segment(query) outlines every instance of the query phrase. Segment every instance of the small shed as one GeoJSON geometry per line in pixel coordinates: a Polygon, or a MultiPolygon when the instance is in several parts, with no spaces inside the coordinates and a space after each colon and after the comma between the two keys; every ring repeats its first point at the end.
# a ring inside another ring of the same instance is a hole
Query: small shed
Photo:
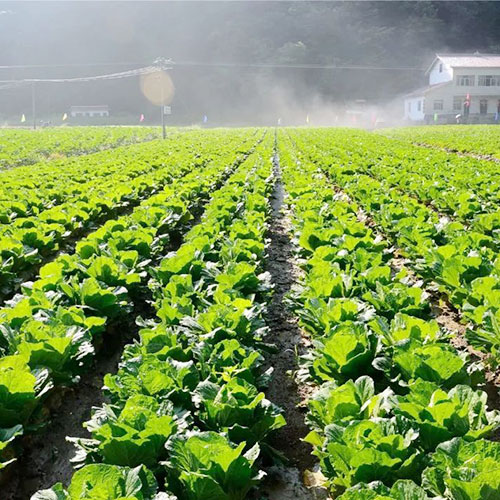
{"type": "Polygon", "coordinates": [[[109,117],[109,105],[88,105],[86,106],[71,106],[70,113],[71,117],[91,117],[89,118],[98,117],[109,117]]]}

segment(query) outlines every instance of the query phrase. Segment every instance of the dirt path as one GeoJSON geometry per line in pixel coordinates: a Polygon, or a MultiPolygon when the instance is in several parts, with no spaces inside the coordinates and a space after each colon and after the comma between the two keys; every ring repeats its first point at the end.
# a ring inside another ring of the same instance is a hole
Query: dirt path
{"type": "Polygon", "coordinates": [[[270,273],[274,289],[273,297],[268,309],[268,324],[270,328],[269,341],[277,345],[277,352],[270,357],[269,363],[274,369],[272,380],[266,393],[269,400],[283,408],[287,426],[279,430],[274,434],[271,445],[288,459],[289,463],[267,469],[268,477],[261,489],[260,493],[270,500],[302,500],[318,498],[315,494],[303,485],[302,478],[305,470],[313,468],[316,460],[311,454],[312,447],[300,440],[309,432],[304,420],[307,409],[305,405],[309,390],[306,386],[300,386],[293,380],[292,373],[298,369],[297,356],[306,352],[308,342],[298,325],[297,320],[284,303],[284,298],[300,275],[300,270],[295,263],[293,247],[290,237],[290,221],[284,209],[284,189],[280,174],[279,160],[276,155],[274,161],[275,188],[272,199],[272,216],[268,236],[270,240],[266,270],[270,273]]]}

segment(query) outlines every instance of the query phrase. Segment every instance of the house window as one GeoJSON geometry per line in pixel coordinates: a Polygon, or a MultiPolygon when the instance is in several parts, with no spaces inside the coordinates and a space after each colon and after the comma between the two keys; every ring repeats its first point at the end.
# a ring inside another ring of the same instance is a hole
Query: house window
{"type": "Polygon", "coordinates": [[[422,101],[419,100],[417,103],[417,107],[418,111],[421,111],[422,107],[422,101]]]}
{"type": "Polygon", "coordinates": [[[479,75],[478,78],[478,86],[500,86],[500,75],[479,75]]]}
{"type": "Polygon", "coordinates": [[[488,103],[487,99],[481,99],[480,102],[480,114],[487,114],[487,105],[488,103]]]}
{"type": "Polygon", "coordinates": [[[458,111],[460,111],[462,108],[463,97],[455,96],[453,98],[453,110],[458,111]]]}
{"type": "Polygon", "coordinates": [[[474,86],[475,84],[475,76],[473,75],[457,75],[456,80],[457,87],[458,86],[474,86]]]}
{"type": "Polygon", "coordinates": [[[439,68],[439,72],[442,73],[443,71],[443,65],[444,64],[440,63],[439,68]]]}
{"type": "Polygon", "coordinates": [[[409,113],[411,112],[411,102],[408,102],[407,108],[409,113]]]}
{"type": "Polygon", "coordinates": [[[433,105],[433,110],[437,111],[439,110],[443,110],[443,106],[444,104],[442,99],[438,100],[434,100],[433,105]]]}

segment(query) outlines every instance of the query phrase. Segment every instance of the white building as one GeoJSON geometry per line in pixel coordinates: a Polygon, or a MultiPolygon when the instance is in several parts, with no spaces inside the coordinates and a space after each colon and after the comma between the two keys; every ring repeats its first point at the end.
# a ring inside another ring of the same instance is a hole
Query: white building
{"type": "Polygon", "coordinates": [[[90,106],[71,106],[70,113],[71,117],[109,117],[109,107],[106,105],[92,105],[90,106]]]}
{"type": "Polygon", "coordinates": [[[456,115],[462,115],[461,120],[471,123],[486,123],[494,121],[496,113],[500,111],[500,54],[483,54],[475,53],[473,54],[461,54],[437,55],[426,72],[428,79],[428,85],[404,96],[404,118],[413,121],[435,121],[435,116],[439,123],[455,122],[456,115]]]}

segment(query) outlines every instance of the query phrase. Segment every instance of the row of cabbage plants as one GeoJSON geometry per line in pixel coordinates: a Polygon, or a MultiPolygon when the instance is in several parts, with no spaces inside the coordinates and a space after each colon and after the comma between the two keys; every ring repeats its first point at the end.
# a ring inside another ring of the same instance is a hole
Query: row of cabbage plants
{"type": "MultiPolygon", "coordinates": [[[[102,175],[89,182],[79,183],[78,191],[65,199],[65,188],[62,184],[58,194],[61,198],[61,202],[30,215],[24,211],[28,199],[13,201],[14,206],[20,205],[24,214],[16,213],[12,206],[6,203],[4,208],[9,215],[0,228],[0,302],[10,296],[21,283],[31,276],[38,266],[58,251],[62,245],[77,238],[81,234],[91,230],[106,220],[114,218],[120,213],[135,206],[142,200],[162,190],[165,185],[195,168],[199,168],[216,158],[220,150],[235,151],[245,142],[240,134],[215,140],[203,136],[195,137],[187,134],[169,143],[156,142],[141,146],[140,151],[124,148],[114,160],[114,167],[108,172],[106,163],[98,164],[97,170],[102,175]]],[[[90,161],[88,157],[79,161],[80,165],[90,161]]],[[[97,158],[93,157],[90,162],[96,167],[97,158]]],[[[252,139],[248,133],[245,138],[247,143],[252,139]]],[[[45,182],[42,187],[47,188],[50,183],[45,182]]]]}
{"type": "Polygon", "coordinates": [[[135,304],[147,298],[147,267],[154,264],[171,247],[171,239],[185,232],[199,208],[235,168],[242,168],[243,157],[233,150],[219,152],[218,160],[171,182],[164,190],[141,203],[131,214],[107,222],[99,229],[77,243],[75,253],[61,255],[52,262],[42,267],[39,280],[22,285],[23,294],[15,297],[7,306],[0,310],[0,382],[2,402],[0,407],[1,449],[2,467],[12,461],[15,448],[10,445],[16,437],[39,428],[46,420],[47,407],[46,402],[56,388],[77,382],[81,373],[90,367],[94,358],[96,346],[106,331],[132,317],[135,304]]]}
{"type": "Polygon", "coordinates": [[[59,127],[57,128],[45,128],[35,131],[24,129],[8,129],[4,128],[0,130],[0,168],[8,168],[37,163],[43,160],[90,153],[123,145],[155,139],[160,135],[159,129],[151,127],[59,127]]]}
{"type": "Polygon", "coordinates": [[[52,498],[115,498],[125,496],[138,499],[243,500],[264,474],[257,468],[259,453],[274,454],[267,442],[268,433],[286,424],[279,409],[266,399],[262,391],[271,373],[263,368],[263,353],[270,348],[266,343],[265,306],[270,294],[269,278],[264,271],[267,223],[270,211],[268,198],[273,188],[270,162],[272,142],[270,136],[225,186],[214,194],[200,222],[188,233],[182,246],[150,271],[150,286],[155,298],[156,319],[145,323],[139,341],[125,349],[118,372],[105,377],[104,391],[110,403],[94,410],[91,420],[85,424],[92,435],[90,439],[73,439],[78,449],[75,461],[81,468],[74,475],[67,490],[60,484],[36,494],[33,499],[52,498]],[[128,477],[134,477],[133,488],[128,485],[128,477]]]}
{"type": "Polygon", "coordinates": [[[500,220],[500,197],[499,193],[500,181],[500,170],[495,162],[460,157],[453,154],[435,151],[388,139],[362,131],[336,129],[329,131],[316,130],[310,134],[297,134],[310,141],[308,147],[310,154],[314,154],[326,161],[329,157],[332,162],[343,165],[347,170],[354,164],[356,171],[380,179],[421,200],[441,213],[454,217],[472,226],[480,227],[485,219],[500,220]],[[324,148],[324,141],[329,138],[328,147],[324,148]]]}
{"type": "MultiPolygon", "coordinates": [[[[500,271],[498,232],[499,228],[495,213],[491,219],[487,214],[477,217],[478,223],[475,227],[466,227],[461,223],[452,219],[441,220],[432,209],[398,189],[391,187],[388,181],[367,176],[358,169],[355,163],[348,164],[327,154],[322,157],[312,153],[311,158],[335,183],[360,204],[364,210],[377,224],[379,229],[398,246],[403,256],[407,257],[412,268],[425,280],[447,296],[452,305],[459,311],[463,320],[469,327],[466,334],[469,343],[486,354],[494,366],[500,362],[500,271]]],[[[304,158],[308,158],[311,151],[328,150],[335,136],[330,133],[323,135],[316,133],[313,140],[307,143],[302,136],[297,143],[304,158]]],[[[443,163],[442,168],[446,169],[447,165],[443,163]]]]}
{"type": "Polygon", "coordinates": [[[470,153],[476,155],[488,155],[500,159],[500,151],[498,137],[498,129],[497,125],[462,125],[458,127],[446,125],[399,128],[397,129],[383,129],[379,131],[379,135],[384,135],[391,138],[413,143],[426,145],[444,149],[451,151],[465,153],[470,153]]]}
{"type": "Polygon", "coordinates": [[[418,282],[413,282],[404,268],[399,268],[394,261],[394,250],[387,241],[375,235],[359,217],[357,205],[338,191],[314,163],[294,156],[292,147],[283,135],[280,156],[300,261],[305,273],[302,282],[289,299],[312,343],[310,350],[301,360],[300,380],[314,383],[318,387],[308,403],[307,421],[312,430],[305,440],[313,446],[328,488],[342,500],[471,499],[494,498],[500,494],[500,444],[489,440],[500,423],[500,415],[487,407],[487,394],[480,389],[485,379],[482,366],[451,346],[449,340],[452,333],[441,328],[433,318],[428,298],[418,282]]]}

